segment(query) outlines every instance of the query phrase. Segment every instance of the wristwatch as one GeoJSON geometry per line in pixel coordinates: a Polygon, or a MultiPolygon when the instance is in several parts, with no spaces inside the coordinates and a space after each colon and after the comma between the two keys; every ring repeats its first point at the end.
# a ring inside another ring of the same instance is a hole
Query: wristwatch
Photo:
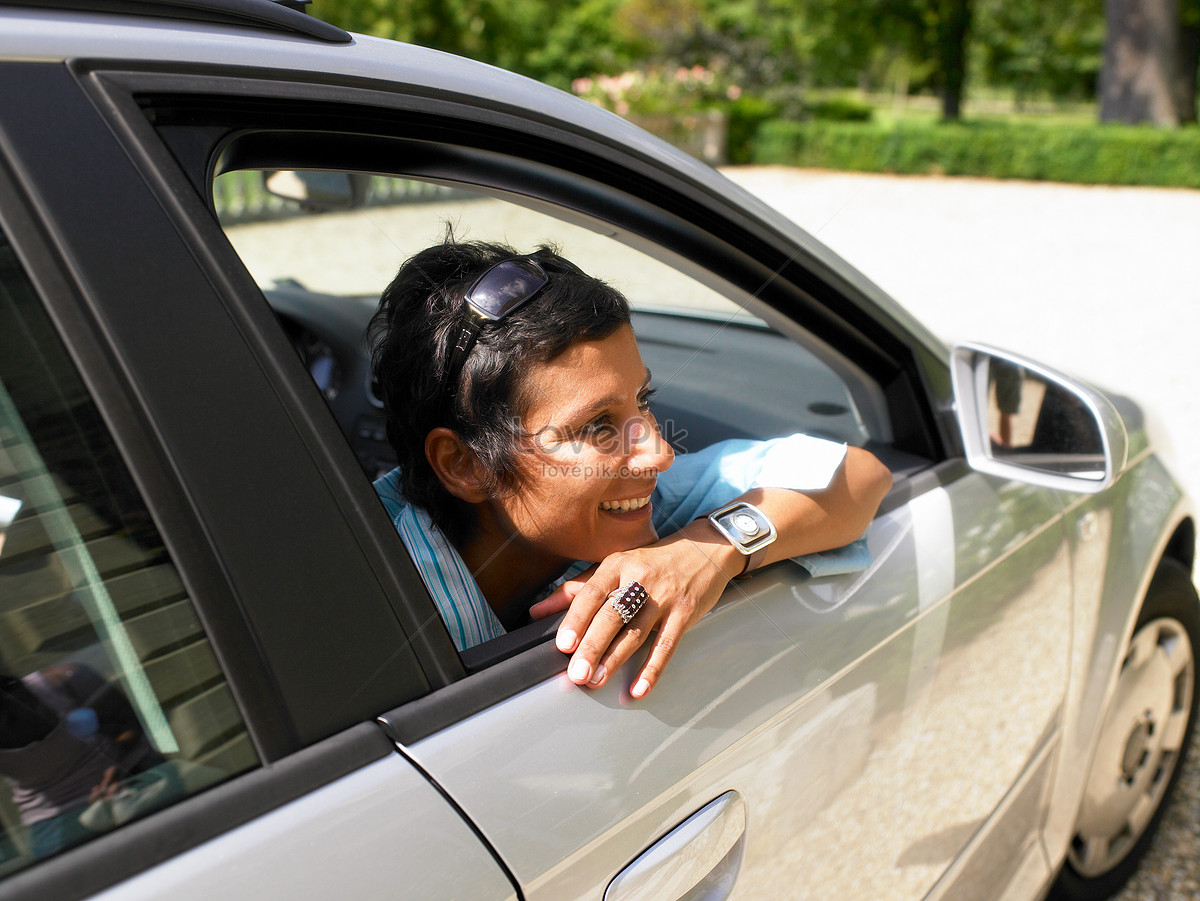
{"type": "Polygon", "coordinates": [[[743,576],[760,566],[765,556],[765,548],[776,540],[777,532],[769,518],[757,506],[741,501],[735,501],[708,514],[707,518],[714,528],[745,556],[745,564],[739,576],[743,576]]]}

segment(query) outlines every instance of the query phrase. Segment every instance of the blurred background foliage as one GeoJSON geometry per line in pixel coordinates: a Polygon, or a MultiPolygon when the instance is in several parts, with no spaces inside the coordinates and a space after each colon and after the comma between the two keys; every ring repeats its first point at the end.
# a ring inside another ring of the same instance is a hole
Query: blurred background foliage
{"type": "Polygon", "coordinates": [[[748,93],[791,101],[818,87],[854,87],[870,91],[942,93],[964,76],[953,69],[970,67],[974,81],[991,88],[1008,88],[1027,98],[1083,98],[1094,94],[1104,38],[1104,0],[784,0],[314,0],[313,13],[346,29],[446,50],[507,68],[566,89],[575,79],[649,68],[702,67],[726,72],[748,93]]]}
{"type": "MultiPolygon", "coordinates": [[[[630,118],[720,110],[727,124],[728,161],[756,160],[760,125],[775,121],[770,161],[788,161],[782,147],[801,148],[804,123],[835,123],[876,133],[875,145],[895,147],[877,136],[903,127],[906,143],[918,142],[940,123],[990,123],[981,157],[996,158],[997,118],[1060,128],[1043,143],[1050,148],[1070,146],[1062,127],[1085,127],[1103,121],[1174,127],[1195,122],[1197,65],[1200,60],[1200,0],[694,0],[313,0],[312,13],[347,29],[445,50],[503,67],[576,93],[630,118]]],[[[957,135],[955,171],[961,166],[969,133],[957,135]]],[[[862,162],[866,138],[855,144],[860,167],[875,165],[862,162]]],[[[1040,158],[1048,152],[1041,144],[1024,154],[1040,158]]],[[[1040,140],[1019,129],[1013,141],[1040,140]]],[[[1111,179],[1112,163],[1105,163],[1103,178],[1111,179]]],[[[1122,133],[1118,144],[1138,140],[1122,133]]]]}

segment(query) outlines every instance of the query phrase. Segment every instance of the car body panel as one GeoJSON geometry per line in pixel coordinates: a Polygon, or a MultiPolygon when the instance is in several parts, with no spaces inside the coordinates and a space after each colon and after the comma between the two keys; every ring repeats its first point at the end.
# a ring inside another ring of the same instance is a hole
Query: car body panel
{"type": "MultiPolygon", "coordinates": [[[[1071,498],[1066,520],[1072,548],[1075,593],[1070,690],[1062,755],[1045,826],[1046,845],[1055,860],[1065,854],[1095,745],[1098,729],[1121,667],[1121,650],[1132,633],[1138,612],[1127,599],[1144,597],[1159,561],[1168,553],[1168,544],[1180,529],[1195,536],[1189,525],[1196,518],[1192,500],[1184,495],[1157,457],[1145,450],[1128,465],[1127,471],[1110,491],[1094,499],[1071,498]]],[[[1127,415],[1126,422],[1131,428],[1131,447],[1146,440],[1127,415]]]]}
{"type": "MultiPolygon", "coordinates": [[[[1057,741],[1070,628],[1069,564],[1055,497],[1042,490],[968,473],[877,519],[869,534],[875,562],[869,572],[852,579],[807,579],[796,564],[779,564],[728,590],[722,603],[689,633],[689,647],[677,655],[669,678],[648,699],[630,706],[623,679],[586,695],[561,676],[512,698],[504,711],[487,711],[411,745],[409,751],[457,801],[506,860],[528,898],[594,897],[617,875],[612,862],[630,861],[669,829],[725,791],[737,791],[747,805],[747,838],[735,897],[755,898],[788,892],[795,897],[923,897],[999,806],[1006,793],[1057,741]],[[927,551],[955,533],[966,536],[956,556],[927,551]],[[479,750],[492,742],[515,750],[501,757],[479,750]],[[1012,516],[992,516],[997,492],[1012,516]]],[[[1041,804],[1021,807],[1021,834],[1034,834],[1041,804]]],[[[1041,766],[1029,790],[1040,800],[1050,767],[1041,766]]]]}
{"type": "Polygon", "coordinates": [[[517,896],[510,881],[477,836],[431,784],[399,754],[392,754],[313,792],[94,897],[108,901],[171,898],[209,901],[216,896],[229,901],[256,901],[263,898],[346,897],[361,899],[432,901],[469,897],[491,901],[515,901],[517,896]]]}

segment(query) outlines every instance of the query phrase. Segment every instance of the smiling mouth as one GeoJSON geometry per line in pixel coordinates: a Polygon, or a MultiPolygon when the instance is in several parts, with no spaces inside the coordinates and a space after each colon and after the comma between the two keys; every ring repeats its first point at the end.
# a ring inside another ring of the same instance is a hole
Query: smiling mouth
{"type": "Polygon", "coordinates": [[[604,511],[615,512],[628,512],[640,509],[646,506],[650,500],[650,496],[639,498],[635,498],[616,501],[605,501],[600,503],[600,509],[604,511]]]}

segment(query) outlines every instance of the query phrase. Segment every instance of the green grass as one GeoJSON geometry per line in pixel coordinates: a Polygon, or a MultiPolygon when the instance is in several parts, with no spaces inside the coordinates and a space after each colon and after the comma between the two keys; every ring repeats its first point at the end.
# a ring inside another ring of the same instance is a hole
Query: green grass
{"type": "Polygon", "coordinates": [[[966,123],[943,124],[935,112],[889,120],[881,116],[871,123],[766,121],[757,130],[753,156],[754,163],[902,174],[935,174],[1056,181],[1087,184],[1138,185],[1200,188],[1200,129],[1169,130],[1093,124],[1074,112],[1055,116],[1025,117],[982,115],[966,123]]]}

